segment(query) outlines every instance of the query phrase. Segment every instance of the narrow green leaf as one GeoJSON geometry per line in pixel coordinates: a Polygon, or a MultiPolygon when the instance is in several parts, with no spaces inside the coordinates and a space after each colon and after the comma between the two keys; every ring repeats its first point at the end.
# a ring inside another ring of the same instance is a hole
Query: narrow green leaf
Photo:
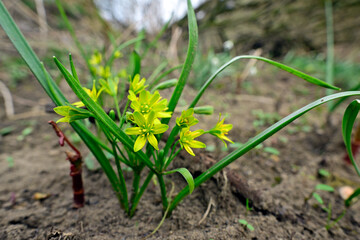
{"type": "Polygon", "coordinates": [[[180,168],[178,169],[172,170],[164,173],[164,175],[172,174],[173,173],[177,172],[181,174],[184,177],[188,184],[189,190],[189,194],[191,194],[193,192],[195,184],[194,185],[194,180],[191,174],[188,169],[184,168],[180,168]]]}
{"type": "Polygon", "coordinates": [[[322,176],[325,177],[330,177],[330,174],[327,170],[323,169],[319,169],[318,173],[322,176]]]}
{"type": "Polygon", "coordinates": [[[254,227],[250,224],[247,224],[246,226],[250,231],[254,231],[254,227]]]}
{"type": "Polygon", "coordinates": [[[334,188],[328,185],[324,184],[317,184],[315,188],[317,190],[327,191],[330,192],[334,192],[334,188]]]}
{"type": "Polygon", "coordinates": [[[336,90],[340,90],[340,88],[331,85],[321,80],[314,77],[310,76],[295,69],[287,66],[283,64],[277,62],[263,57],[247,55],[241,55],[243,56],[239,56],[235,57],[226,63],[217,70],[205,83],[199,91],[197,95],[193,101],[190,105],[189,108],[194,108],[197,103],[201,97],[202,95],[208,87],[216,77],[216,76],[233,63],[237,61],[237,60],[246,59],[256,59],[270,64],[283,70],[284,70],[309,82],[316,85],[336,90]]]}
{"type": "MultiPolygon", "coordinates": [[[[289,124],[312,109],[323,104],[327,102],[345,97],[352,96],[360,96],[360,91],[348,91],[327,96],[323,98],[317,100],[309,104],[304,107],[299,109],[286,117],[282,119],[251,139],[240,147],[232,152],[216,163],[210,168],[199,176],[194,179],[195,183],[195,187],[199,186],[202,183],[212,177],[212,176],[249,151],[289,124]]],[[[188,190],[185,186],[178,194],[173,200],[170,207],[170,212],[174,209],[179,202],[188,194],[188,190]]]]}
{"type": "Polygon", "coordinates": [[[350,159],[358,175],[360,176],[360,171],[356,163],[352,152],[351,145],[351,135],[352,129],[354,125],[355,120],[359,112],[360,108],[360,100],[357,99],[352,102],[349,105],[346,109],[343,117],[342,126],[343,139],[350,159]]]}
{"type": "Polygon", "coordinates": [[[353,199],[358,196],[360,195],[360,188],[356,189],[352,195],[347,199],[345,200],[345,204],[346,206],[350,206],[351,204],[352,199],[353,199]]]}
{"type": "Polygon", "coordinates": [[[133,79],[136,74],[140,74],[141,66],[141,59],[139,54],[135,51],[133,51],[130,56],[130,60],[129,73],[131,73],[131,79],[133,79]]]}
{"type": "MultiPolygon", "coordinates": [[[[168,106],[168,111],[173,112],[179,100],[187,80],[193,64],[195,58],[198,41],[198,31],[195,13],[190,0],[187,0],[188,8],[188,21],[189,37],[189,41],[187,54],[186,59],[181,72],[178,83],[173,93],[168,106]]],[[[171,118],[162,119],[162,123],[168,124],[171,118]]]]}
{"type": "Polygon", "coordinates": [[[274,155],[279,155],[280,153],[278,149],[271,147],[266,147],[263,149],[265,153],[266,152],[274,155]]]}
{"type": "Polygon", "coordinates": [[[79,81],[78,75],[77,74],[76,69],[73,62],[71,52],[69,55],[69,60],[71,68],[71,70],[72,74],[77,81],[79,81]]]}
{"type": "Polygon", "coordinates": [[[249,223],[244,219],[240,219],[237,221],[241,224],[245,225],[245,226],[249,223]]]}
{"type": "Polygon", "coordinates": [[[314,198],[322,205],[323,205],[323,201],[320,195],[314,192],[313,195],[314,198]]]}
{"type": "Polygon", "coordinates": [[[177,79],[171,79],[160,83],[153,88],[151,89],[151,93],[153,93],[157,90],[162,90],[176,86],[178,81],[177,79]]]}
{"type": "MultiPolygon", "coordinates": [[[[36,78],[47,94],[57,106],[64,105],[67,101],[63,94],[55,83],[51,78],[26,40],[4,6],[2,1],[0,1],[0,24],[14,45],[17,50],[24,60],[36,78]]],[[[94,155],[103,169],[103,170],[109,179],[117,196],[119,193],[118,186],[119,186],[116,175],[101,149],[100,146],[111,153],[110,149],[96,138],[82,123],[78,122],[69,123],[79,135],[94,155]]]]}

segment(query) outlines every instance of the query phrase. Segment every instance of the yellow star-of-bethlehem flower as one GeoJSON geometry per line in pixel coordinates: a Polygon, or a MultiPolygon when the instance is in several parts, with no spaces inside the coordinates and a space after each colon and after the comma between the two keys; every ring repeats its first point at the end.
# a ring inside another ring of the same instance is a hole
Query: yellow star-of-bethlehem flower
{"type": "Polygon", "coordinates": [[[206,146],[205,144],[199,141],[195,140],[194,139],[198,137],[204,133],[205,131],[200,129],[192,132],[188,129],[190,128],[183,128],[180,133],[180,138],[179,143],[180,141],[181,148],[185,148],[185,149],[190,155],[195,156],[194,152],[193,152],[192,148],[205,148],[206,146]]]}
{"type": "Polygon", "coordinates": [[[95,52],[91,57],[89,61],[90,64],[94,66],[99,65],[102,61],[102,54],[98,52],[95,52]]]}
{"type": "Polygon", "coordinates": [[[179,127],[183,128],[187,128],[197,124],[200,121],[193,116],[194,112],[194,109],[192,108],[182,111],[182,112],[181,116],[176,119],[176,123],[179,127]]]}
{"type": "Polygon", "coordinates": [[[117,95],[118,93],[118,86],[120,81],[118,77],[110,77],[105,80],[103,79],[99,79],[99,82],[102,87],[101,89],[105,91],[108,94],[113,97],[117,95]]]}
{"type": "Polygon", "coordinates": [[[146,143],[147,139],[151,145],[157,150],[159,150],[158,146],[158,142],[154,134],[158,134],[163,133],[170,127],[168,125],[159,123],[158,124],[154,123],[155,117],[155,111],[151,111],[146,119],[140,112],[136,111],[133,113],[134,121],[138,126],[139,127],[135,127],[127,128],[125,131],[126,134],[131,135],[138,135],[134,145],[134,152],[136,152],[142,149],[146,143]]]}
{"type": "Polygon", "coordinates": [[[170,118],[172,114],[172,112],[166,112],[168,103],[166,98],[161,100],[161,99],[160,95],[158,91],[155,91],[152,95],[148,90],[144,90],[140,92],[139,97],[133,100],[130,106],[133,110],[138,112],[146,116],[151,112],[155,112],[155,118],[170,118]]]}
{"type": "Polygon", "coordinates": [[[226,136],[228,133],[233,127],[233,125],[231,124],[224,124],[224,122],[225,118],[221,120],[221,114],[219,114],[219,119],[215,127],[207,132],[219,138],[225,145],[226,148],[227,146],[227,145],[225,141],[227,141],[231,143],[233,143],[233,141],[231,140],[226,136]]]}
{"type": "Polygon", "coordinates": [[[148,87],[148,85],[144,85],[146,80],[147,79],[143,78],[140,81],[140,75],[138,74],[137,73],[131,82],[130,80],[129,96],[129,100],[133,101],[136,100],[136,95],[137,95],[144,90],[145,90],[146,87],[148,87]]]}
{"type": "MultiPolygon", "coordinates": [[[[93,82],[93,86],[91,91],[90,89],[83,87],[85,88],[83,88],[86,93],[90,96],[90,98],[96,102],[97,102],[98,98],[100,95],[103,89],[100,89],[98,92],[95,85],[95,79],[93,82]]],[[[78,102],[73,103],[73,105],[79,108],[83,107],[85,106],[82,101],[78,101],[78,102]]]]}

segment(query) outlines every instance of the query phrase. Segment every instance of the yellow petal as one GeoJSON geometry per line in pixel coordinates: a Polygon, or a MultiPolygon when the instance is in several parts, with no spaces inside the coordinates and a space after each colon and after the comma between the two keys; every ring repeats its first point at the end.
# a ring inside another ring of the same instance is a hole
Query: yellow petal
{"type": "Polygon", "coordinates": [[[158,142],[156,138],[153,134],[149,134],[147,138],[150,144],[157,150],[159,150],[158,146],[158,142]]]}
{"type": "Polygon", "coordinates": [[[192,149],[186,144],[184,144],[184,147],[185,149],[190,155],[195,156],[195,155],[192,149]]]}
{"type": "Polygon", "coordinates": [[[146,142],[146,137],[143,135],[139,135],[134,145],[134,152],[136,152],[142,149],[144,146],[146,142]]]}

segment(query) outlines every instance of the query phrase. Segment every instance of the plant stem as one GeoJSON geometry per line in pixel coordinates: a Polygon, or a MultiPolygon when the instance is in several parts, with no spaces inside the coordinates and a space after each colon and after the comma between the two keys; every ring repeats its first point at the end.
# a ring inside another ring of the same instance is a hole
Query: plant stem
{"type": "Polygon", "coordinates": [[[143,183],[143,184],[140,189],[140,190],[132,202],[132,204],[130,212],[130,216],[131,218],[134,214],[138,204],[144,192],[151,180],[154,174],[154,172],[149,172],[148,176],[147,177],[143,183]]]}
{"type": "MultiPolygon", "coordinates": [[[[124,107],[123,113],[121,117],[120,123],[120,127],[121,129],[125,121],[125,117],[127,109],[129,106],[130,102],[129,98],[126,103],[125,108],[124,107]]],[[[120,110],[119,112],[119,117],[120,115],[120,110]]]]}
{"type": "Polygon", "coordinates": [[[126,184],[121,167],[121,166],[119,158],[117,154],[116,147],[115,148],[116,143],[117,142],[113,141],[110,143],[112,144],[115,160],[116,166],[118,171],[118,175],[120,182],[120,189],[122,197],[122,201],[121,202],[126,212],[129,214],[129,204],[127,191],[126,184]]]}
{"type": "Polygon", "coordinates": [[[138,194],[139,188],[140,179],[141,169],[139,172],[139,169],[134,169],[133,174],[134,172],[133,176],[132,193],[131,199],[131,203],[133,203],[135,199],[138,194]]]}
{"type": "Polygon", "coordinates": [[[160,174],[156,174],[158,179],[161,192],[161,195],[163,207],[164,212],[166,210],[168,206],[168,202],[166,188],[165,183],[163,177],[164,176],[160,174]]]}
{"type": "MultiPolygon", "coordinates": [[[[326,69],[326,82],[332,85],[334,81],[333,77],[334,73],[334,40],[333,21],[332,0],[325,0],[325,7],[326,23],[327,43],[327,48],[326,69]]],[[[330,89],[326,90],[327,95],[332,94],[334,91],[330,89]]]]}

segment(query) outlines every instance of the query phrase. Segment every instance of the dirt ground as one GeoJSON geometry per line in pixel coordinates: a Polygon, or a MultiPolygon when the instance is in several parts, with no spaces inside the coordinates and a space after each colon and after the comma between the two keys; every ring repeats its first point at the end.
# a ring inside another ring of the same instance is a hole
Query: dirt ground
{"type": "MultiPolygon", "coordinates": [[[[313,110],[267,140],[261,148],[255,149],[237,160],[198,188],[179,205],[156,233],[147,239],[192,239],[196,240],[227,239],[360,239],[360,202],[356,200],[346,212],[343,218],[327,232],[327,214],[311,196],[317,184],[322,183],[334,187],[334,193],[317,191],[326,205],[331,204],[333,221],[346,210],[338,189],[343,186],[360,187],[360,180],[352,167],[343,160],[345,152],[340,129],[345,104],[328,118],[327,106],[323,106],[313,110]],[[238,219],[246,219],[254,228],[253,232],[239,223],[238,219]],[[319,169],[329,171],[330,177],[319,176],[319,169]],[[265,151],[265,146],[278,150],[278,154],[265,151]],[[251,210],[246,210],[246,199],[249,199],[251,210]]],[[[9,133],[0,137],[0,240],[31,239],[94,239],[98,240],[115,239],[142,239],[148,236],[158,225],[162,217],[162,207],[159,187],[152,183],[145,193],[133,218],[128,218],[121,209],[117,199],[105,175],[96,163],[93,171],[84,166],[83,175],[86,203],[84,208],[72,209],[72,183],[69,174],[69,164],[65,159],[64,148],[60,148],[56,137],[48,121],[59,119],[57,115],[44,112],[50,101],[32,75],[25,75],[10,89],[15,105],[15,116],[12,120],[5,117],[4,102],[0,97],[0,131],[11,126],[9,133]],[[47,198],[38,200],[33,196],[37,193],[49,194],[47,198]]],[[[282,117],[325,95],[325,91],[290,75],[257,63],[257,74],[248,78],[244,83],[241,94],[235,94],[231,79],[220,77],[204,96],[199,105],[212,105],[216,109],[213,116],[196,116],[200,119],[199,128],[209,129],[215,125],[220,112],[228,116],[226,122],[235,125],[228,137],[237,143],[243,143],[270,125],[254,127],[254,122],[265,118],[263,113],[277,113],[282,117]],[[253,110],[263,110],[257,118],[253,110]]],[[[15,1],[3,1],[13,5],[10,10],[37,53],[50,58],[54,53],[52,48],[43,48],[48,42],[63,50],[57,52],[64,57],[71,50],[75,59],[80,57],[68,33],[59,26],[57,18],[49,18],[50,32],[48,41],[40,40],[38,28],[35,20],[21,12],[15,1]]],[[[169,168],[186,167],[196,177],[212,164],[235,149],[230,145],[228,149],[223,149],[223,144],[212,137],[202,136],[200,140],[207,144],[208,151],[197,151],[194,158],[184,152],[169,168]]],[[[96,28],[92,22],[78,16],[75,11],[72,21],[76,24],[77,33],[83,42],[89,44],[103,38],[101,34],[94,36],[102,26],[96,28]]],[[[187,184],[180,175],[174,174],[166,177],[167,189],[175,185],[174,195],[187,184]]],[[[0,51],[14,57],[17,53],[1,31],[0,51]]],[[[196,91],[187,87],[179,107],[185,107],[195,97],[196,91]]],[[[8,86],[12,85],[9,74],[0,70],[0,79],[8,86]]],[[[75,100],[64,81],[60,81],[60,86],[70,100],[75,100]]],[[[351,44],[341,50],[343,55],[356,55],[351,44]]],[[[64,124],[59,125],[69,137],[72,133],[71,128],[64,124]]],[[[84,157],[88,152],[83,144],[77,144],[84,157]]],[[[129,186],[132,180],[129,172],[124,175],[129,186]]],[[[146,67],[153,69],[153,58],[146,67]]],[[[58,72],[52,68],[51,74],[55,77],[58,72]]],[[[47,13],[58,11],[53,6],[47,13]]],[[[14,74],[19,73],[19,69],[15,69],[14,74]]]]}
{"type": "MultiPolygon", "coordinates": [[[[311,112],[274,136],[264,143],[264,147],[274,147],[281,153],[277,155],[266,152],[264,148],[253,150],[230,165],[228,169],[237,174],[248,184],[248,192],[242,195],[230,182],[224,170],[197,189],[178,206],[170,218],[166,220],[158,232],[148,239],[331,239],[359,239],[360,219],[359,215],[360,205],[357,201],[350,207],[343,218],[328,231],[325,229],[327,214],[313,198],[305,201],[312,193],[316,184],[324,183],[335,187],[335,193],[318,191],[326,204],[331,203],[333,207],[332,221],[339,216],[345,208],[338,191],[339,187],[347,185],[355,188],[360,186],[360,181],[351,165],[346,164],[343,159],[345,152],[340,131],[341,115],[342,109],[330,117],[330,123],[326,124],[327,111],[325,106],[311,112]],[[255,228],[251,232],[237,221],[244,218],[255,228]],[[318,173],[319,169],[325,169],[330,173],[330,177],[321,177],[318,173]],[[247,211],[245,205],[245,198],[249,198],[252,211],[247,211]],[[210,204],[210,212],[203,218],[210,204]]],[[[142,239],[151,233],[161,221],[162,211],[159,187],[152,184],[145,193],[134,217],[130,219],[124,214],[106,177],[101,169],[89,170],[85,167],[83,173],[85,189],[86,204],[84,208],[72,209],[72,189],[69,174],[69,164],[65,159],[64,149],[60,148],[56,137],[47,121],[57,119],[57,115],[45,113],[44,107],[49,101],[33,78],[21,83],[16,91],[11,91],[14,97],[28,100],[14,104],[16,112],[27,112],[28,116],[21,116],[15,121],[5,120],[2,115],[0,129],[11,125],[16,129],[1,139],[0,150],[0,239],[142,239]],[[18,137],[24,128],[30,126],[35,130],[22,140],[18,137]],[[42,193],[51,194],[48,198],[41,200],[34,199],[34,193],[42,193]],[[41,103],[36,107],[29,107],[29,102],[41,103]],[[13,166],[7,161],[8,157],[13,157],[13,166]]],[[[250,78],[252,88],[251,94],[246,91],[238,95],[231,93],[230,83],[225,81],[222,89],[211,89],[200,104],[214,105],[216,113],[212,116],[199,116],[201,128],[211,128],[216,122],[218,112],[228,113],[227,121],[235,126],[228,136],[235,142],[244,142],[260,131],[263,127],[254,128],[253,123],[256,118],[250,110],[260,109],[268,113],[276,111],[282,116],[324,94],[323,89],[315,87],[285,73],[271,71],[264,67],[262,74],[250,78]],[[309,88],[308,92],[298,90],[309,88]]],[[[208,157],[217,160],[234,149],[224,150],[212,137],[200,139],[212,147],[210,152],[197,152],[197,158],[184,154],[174,162],[173,167],[185,166],[196,176],[206,169],[202,159],[208,157]]],[[[167,179],[169,190],[175,182],[175,193],[186,184],[180,176],[170,175],[167,179]]],[[[182,102],[187,104],[195,94],[195,90],[188,88],[182,102]]],[[[131,174],[126,174],[126,179],[131,185],[131,174]]],[[[80,145],[84,156],[87,152],[84,146],[80,145]]]]}

